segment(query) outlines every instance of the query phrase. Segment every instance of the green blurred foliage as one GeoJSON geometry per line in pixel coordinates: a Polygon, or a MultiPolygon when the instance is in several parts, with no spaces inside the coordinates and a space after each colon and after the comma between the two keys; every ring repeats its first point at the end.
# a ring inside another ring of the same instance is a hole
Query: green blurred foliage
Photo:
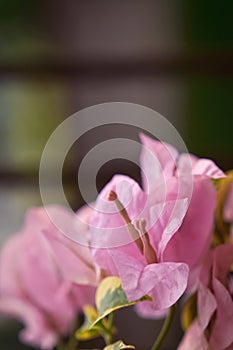
{"type": "Polygon", "coordinates": [[[32,1],[28,0],[19,1],[21,0],[1,0],[0,5],[0,18],[1,26],[3,22],[9,25],[11,23],[15,23],[21,24],[22,27],[30,27],[36,23],[38,23],[39,18],[39,14],[40,2],[36,0],[32,1]]]}
{"type": "Polygon", "coordinates": [[[37,0],[32,1],[26,0],[21,1],[17,0],[10,1],[6,0],[1,0],[0,3],[0,60],[8,63],[12,61],[13,62],[23,61],[29,58],[37,59],[45,52],[49,51],[49,46],[46,42],[46,36],[43,31],[41,2],[37,0]]]}
{"type": "Polygon", "coordinates": [[[187,143],[191,151],[201,156],[217,157],[217,161],[224,165],[231,158],[233,151],[233,120],[232,116],[233,110],[233,100],[232,96],[233,88],[233,80],[225,80],[221,78],[217,79],[212,78],[203,78],[199,77],[190,81],[189,88],[189,97],[187,107],[187,113],[188,117],[187,122],[187,143]]]}
{"type": "Polygon", "coordinates": [[[233,48],[233,27],[232,23],[233,5],[233,0],[227,0],[222,1],[216,0],[183,0],[184,33],[189,49],[193,50],[198,49],[204,50],[216,48],[216,49],[220,48],[224,49],[233,48]]]}

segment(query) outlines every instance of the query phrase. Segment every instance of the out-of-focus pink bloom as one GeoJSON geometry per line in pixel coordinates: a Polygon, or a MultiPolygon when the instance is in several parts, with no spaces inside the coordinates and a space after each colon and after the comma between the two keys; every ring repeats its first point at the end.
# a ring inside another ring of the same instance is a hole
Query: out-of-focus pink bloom
{"type": "MultiPolygon", "coordinates": [[[[81,246],[66,238],[51,221],[44,208],[31,209],[27,214],[23,230],[11,237],[3,248],[0,259],[0,313],[14,317],[22,321],[25,326],[24,330],[20,333],[20,337],[23,342],[45,349],[52,349],[59,338],[69,333],[78,313],[86,303],[93,303],[95,288],[98,279],[96,267],[91,263],[92,259],[89,249],[81,246]]],[[[63,228],[73,222],[73,215],[65,209],[52,206],[48,208],[53,214],[53,218],[57,217],[59,225],[63,223],[63,228]]]]}
{"type": "Polygon", "coordinates": [[[225,175],[210,159],[200,159],[187,153],[179,155],[177,150],[170,145],[154,140],[143,134],[140,135],[143,146],[141,156],[141,162],[143,182],[145,191],[159,193],[163,188],[163,198],[177,200],[181,198],[189,198],[189,207],[182,224],[170,241],[165,252],[164,257],[173,261],[182,261],[188,264],[191,272],[190,285],[191,286],[192,275],[201,259],[205,256],[210,245],[214,220],[214,214],[216,206],[216,192],[211,180],[211,178],[216,178],[225,177],[225,175]]]}
{"type": "Polygon", "coordinates": [[[178,349],[181,350],[205,350],[209,349],[214,350],[229,350],[233,348],[233,303],[232,299],[233,295],[232,269],[233,265],[233,244],[224,244],[215,248],[206,266],[204,266],[200,278],[200,282],[198,292],[197,317],[188,329],[178,349]]]}
{"type": "Polygon", "coordinates": [[[133,301],[147,294],[152,297],[153,301],[141,303],[137,310],[145,317],[154,317],[158,310],[163,311],[175,303],[186,290],[189,267],[181,261],[177,262],[163,258],[169,241],[178,229],[182,222],[187,210],[187,199],[176,201],[167,201],[163,203],[157,202],[156,193],[150,196],[141,190],[135,181],[123,175],[116,175],[101,192],[95,204],[95,209],[90,221],[91,228],[90,230],[94,256],[98,264],[109,274],[117,275],[121,278],[123,286],[129,300],[133,301]]]}

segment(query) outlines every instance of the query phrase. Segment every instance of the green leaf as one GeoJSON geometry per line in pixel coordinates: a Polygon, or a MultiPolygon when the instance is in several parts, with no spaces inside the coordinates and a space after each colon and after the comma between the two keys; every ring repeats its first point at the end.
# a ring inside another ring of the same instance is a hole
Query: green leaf
{"type": "Polygon", "coordinates": [[[96,295],[96,303],[98,314],[98,318],[93,322],[92,327],[105,317],[111,313],[121,308],[127,307],[143,301],[151,301],[152,299],[148,296],[144,296],[141,298],[132,302],[129,302],[125,293],[122,287],[121,281],[119,277],[115,277],[111,276],[104,279],[100,284],[97,290],[96,295]]]}
{"type": "Polygon", "coordinates": [[[134,349],[136,348],[132,345],[127,345],[125,344],[120,340],[118,341],[113,344],[107,346],[102,350],[119,350],[130,349],[134,349]]]}
{"type": "MultiPolygon", "coordinates": [[[[96,320],[98,316],[97,311],[94,307],[90,305],[85,305],[84,310],[85,320],[82,326],[76,331],[75,336],[78,340],[84,341],[99,337],[103,335],[103,330],[101,325],[96,325],[90,328],[90,327],[96,320]]],[[[103,322],[105,321],[107,320],[103,320],[103,322]]]]}

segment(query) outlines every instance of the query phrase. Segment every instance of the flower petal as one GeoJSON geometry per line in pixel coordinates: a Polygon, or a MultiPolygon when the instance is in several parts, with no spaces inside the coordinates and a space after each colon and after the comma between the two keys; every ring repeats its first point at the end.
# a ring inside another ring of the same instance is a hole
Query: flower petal
{"type": "Polygon", "coordinates": [[[203,175],[208,177],[217,179],[218,178],[222,178],[227,176],[224,173],[213,161],[209,159],[201,158],[200,159],[193,155],[188,153],[184,153],[179,156],[178,165],[178,169],[179,175],[181,174],[190,173],[190,169],[192,168],[192,174],[195,175],[203,175]]]}
{"type": "Polygon", "coordinates": [[[199,263],[206,253],[206,251],[210,243],[212,230],[214,223],[214,215],[216,204],[216,192],[214,186],[209,179],[204,179],[206,180],[195,181],[194,184],[192,196],[187,213],[181,226],[178,231],[169,242],[164,252],[164,259],[167,261],[182,261],[188,264],[192,268],[199,263]]]}
{"type": "Polygon", "coordinates": [[[177,350],[208,350],[209,348],[208,344],[202,330],[199,325],[197,321],[198,320],[195,320],[188,329],[185,334],[177,350]]]}
{"type": "MultiPolygon", "coordinates": [[[[173,174],[175,164],[179,154],[176,148],[169,144],[165,142],[155,140],[142,133],[139,134],[142,145],[153,153],[156,158],[159,162],[163,171],[169,175],[173,174]]],[[[143,152],[141,155],[141,159],[143,160],[143,154],[144,156],[143,152]]]]}
{"type": "Polygon", "coordinates": [[[230,270],[233,263],[233,244],[221,244],[215,248],[213,255],[213,276],[216,278],[227,288],[227,280],[226,278],[227,274],[230,270]]]}
{"type": "Polygon", "coordinates": [[[144,301],[143,303],[136,304],[135,307],[137,314],[141,317],[147,319],[161,319],[166,317],[168,313],[169,309],[154,310],[151,306],[151,302],[144,301]]]}
{"type": "Polygon", "coordinates": [[[142,143],[142,148],[140,158],[140,162],[142,171],[143,187],[146,192],[150,192],[159,186],[165,188],[165,178],[172,176],[174,171],[175,167],[176,160],[178,156],[178,151],[172,146],[164,142],[157,141],[142,133],[139,135],[142,143]]]}
{"type": "Polygon", "coordinates": [[[195,164],[193,168],[193,174],[196,175],[204,175],[215,179],[222,178],[226,177],[226,176],[222,170],[211,160],[202,158],[203,159],[199,159],[195,164]]]}
{"type": "Polygon", "coordinates": [[[182,263],[158,263],[146,265],[146,266],[139,262],[135,259],[119,252],[114,252],[113,256],[116,266],[119,272],[119,276],[122,280],[122,284],[129,301],[133,301],[147,294],[151,296],[153,300],[151,304],[152,309],[157,310],[168,308],[176,302],[185,291],[187,284],[189,270],[187,265],[182,263]]]}
{"type": "Polygon", "coordinates": [[[231,296],[227,290],[220,281],[213,277],[213,288],[215,296],[217,303],[217,309],[216,318],[212,329],[209,343],[211,350],[219,350],[224,349],[230,345],[233,341],[233,334],[232,330],[233,320],[233,304],[231,296]]]}
{"type": "Polygon", "coordinates": [[[15,299],[0,299],[0,313],[4,314],[8,316],[13,317],[24,323],[25,327],[20,333],[20,337],[22,341],[30,345],[35,345],[33,346],[39,347],[44,350],[49,350],[53,349],[57,342],[58,337],[55,331],[49,326],[49,322],[44,316],[38,309],[33,307],[25,302],[21,300],[15,299]]]}
{"type": "Polygon", "coordinates": [[[1,252],[0,263],[0,292],[3,296],[7,295],[13,297],[18,297],[22,296],[22,282],[20,277],[18,268],[20,263],[19,259],[20,251],[19,247],[20,247],[23,237],[21,233],[20,233],[11,237],[4,245],[1,252]]]}
{"type": "Polygon", "coordinates": [[[164,251],[169,241],[170,241],[181,225],[188,208],[188,199],[181,199],[174,201],[167,201],[162,205],[162,209],[160,204],[151,207],[150,212],[151,216],[151,220],[154,225],[153,229],[151,229],[151,234],[155,243],[158,253],[159,257],[162,257],[164,251]],[[156,214],[160,215],[159,216],[156,221],[156,214]]]}
{"type": "Polygon", "coordinates": [[[204,331],[207,327],[213,314],[216,309],[217,306],[215,298],[211,291],[202,284],[200,283],[198,291],[198,318],[199,324],[202,330],[204,331]]]}

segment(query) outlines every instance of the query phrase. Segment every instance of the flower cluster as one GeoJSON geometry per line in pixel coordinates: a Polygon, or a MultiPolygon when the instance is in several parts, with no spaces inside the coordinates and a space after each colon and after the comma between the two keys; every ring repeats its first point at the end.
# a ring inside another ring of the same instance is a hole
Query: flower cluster
{"type": "MultiPolygon", "coordinates": [[[[86,338],[96,335],[101,335],[112,326],[108,322],[109,314],[116,309],[125,306],[135,304],[135,310],[141,317],[148,318],[164,317],[169,314],[169,310],[186,291],[186,301],[182,317],[184,327],[186,331],[184,337],[179,346],[179,350],[206,349],[220,350],[233,349],[233,173],[225,175],[211,160],[198,158],[187,153],[181,154],[172,146],[152,139],[143,134],[140,135],[142,146],[140,161],[142,173],[142,188],[132,179],[123,175],[115,175],[103,189],[94,203],[87,205],[74,214],[64,208],[57,206],[33,209],[27,213],[23,229],[9,240],[2,249],[0,264],[0,313],[12,316],[22,321],[25,327],[20,336],[23,342],[48,350],[53,348],[59,340],[71,335],[78,315],[84,311],[89,316],[87,330],[75,334],[85,334],[86,338]],[[107,279],[115,283],[119,291],[120,280],[124,301],[117,304],[117,293],[113,293],[115,300],[112,309],[103,309],[103,305],[95,308],[95,294],[97,289],[97,304],[107,279]],[[91,335],[88,329],[92,329],[91,335]]],[[[115,347],[107,346],[106,349],[124,349],[132,347],[117,341],[115,347]]]]}

